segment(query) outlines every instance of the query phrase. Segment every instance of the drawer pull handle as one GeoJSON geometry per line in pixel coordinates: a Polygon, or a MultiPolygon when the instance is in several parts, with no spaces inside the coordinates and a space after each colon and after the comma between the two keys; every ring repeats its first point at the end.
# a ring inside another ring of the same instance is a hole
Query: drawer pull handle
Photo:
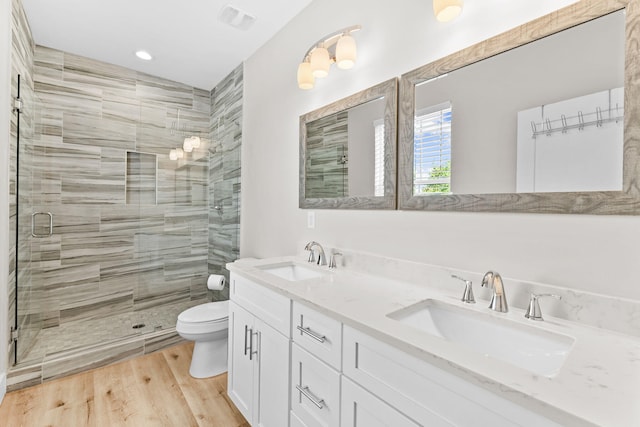
{"type": "Polygon", "coordinates": [[[311,393],[308,386],[302,387],[300,385],[296,385],[296,389],[309,400],[317,407],[320,409],[323,409],[325,403],[323,399],[319,399],[311,393]]]}
{"type": "Polygon", "coordinates": [[[307,327],[297,326],[297,329],[301,332],[301,336],[302,334],[306,334],[308,335],[315,340],[323,344],[326,340],[326,336],[318,334],[307,327]]]}

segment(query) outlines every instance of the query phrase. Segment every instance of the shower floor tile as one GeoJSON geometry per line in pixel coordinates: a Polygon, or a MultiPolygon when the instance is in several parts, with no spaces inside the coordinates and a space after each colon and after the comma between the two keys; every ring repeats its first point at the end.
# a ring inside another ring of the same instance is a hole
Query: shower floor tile
{"type": "Polygon", "coordinates": [[[46,358],[97,345],[104,345],[110,342],[143,335],[164,329],[175,327],[177,317],[181,311],[198,304],[209,301],[205,299],[200,300],[187,301],[139,311],[115,315],[97,319],[68,322],[58,326],[41,330],[37,336],[33,347],[23,359],[19,361],[18,366],[42,362],[46,358]]]}

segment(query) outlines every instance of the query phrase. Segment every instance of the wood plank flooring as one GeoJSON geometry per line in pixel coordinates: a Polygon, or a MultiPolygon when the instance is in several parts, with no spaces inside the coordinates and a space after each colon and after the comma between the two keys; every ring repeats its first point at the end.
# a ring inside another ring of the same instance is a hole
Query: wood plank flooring
{"type": "Polygon", "coordinates": [[[188,373],[194,343],[186,343],[154,353],[32,387],[8,393],[0,406],[0,425],[10,427],[107,427],[128,426],[143,427],[152,426],[185,427],[196,426],[205,427],[249,427],[249,425],[228,398],[226,394],[227,374],[207,379],[194,379],[188,373]]]}

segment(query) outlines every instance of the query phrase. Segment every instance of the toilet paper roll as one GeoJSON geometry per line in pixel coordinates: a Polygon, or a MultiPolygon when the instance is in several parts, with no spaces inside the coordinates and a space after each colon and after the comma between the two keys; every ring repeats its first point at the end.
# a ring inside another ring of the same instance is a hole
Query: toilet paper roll
{"type": "Polygon", "coordinates": [[[223,275],[211,274],[208,278],[207,282],[207,286],[209,290],[218,291],[218,290],[222,290],[224,287],[225,282],[225,278],[223,275]]]}

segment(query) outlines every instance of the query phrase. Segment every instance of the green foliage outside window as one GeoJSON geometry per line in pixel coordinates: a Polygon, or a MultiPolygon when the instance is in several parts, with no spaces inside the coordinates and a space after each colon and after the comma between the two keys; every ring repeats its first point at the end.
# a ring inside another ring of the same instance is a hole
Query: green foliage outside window
{"type": "MultiPolygon", "coordinates": [[[[451,175],[451,162],[449,161],[442,166],[433,167],[430,172],[429,178],[433,179],[440,178],[449,178],[451,175]]],[[[423,187],[422,191],[425,193],[450,193],[450,183],[439,183],[429,184],[423,187]]]]}

